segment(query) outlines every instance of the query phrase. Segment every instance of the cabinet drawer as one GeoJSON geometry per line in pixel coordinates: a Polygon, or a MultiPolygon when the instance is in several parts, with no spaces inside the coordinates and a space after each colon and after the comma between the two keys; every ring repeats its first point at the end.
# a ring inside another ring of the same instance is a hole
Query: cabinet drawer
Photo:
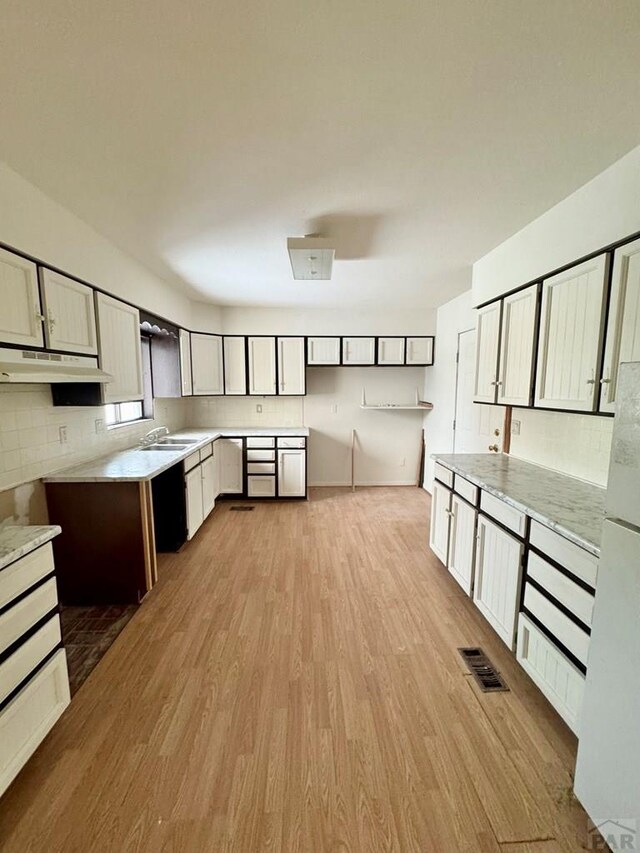
{"type": "Polygon", "coordinates": [[[525,535],[526,515],[508,504],[504,501],[498,498],[485,491],[481,491],[481,509],[504,526],[522,537],[525,535]]]}
{"type": "Polygon", "coordinates": [[[303,437],[278,437],[277,444],[278,448],[305,448],[306,443],[306,439],[303,437]]]}
{"type": "Polygon", "coordinates": [[[247,448],[275,448],[275,437],[260,437],[256,436],[254,437],[247,437],[246,442],[247,448]]]}
{"type": "Polygon", "coordinates": [[[195,467],[200,463],[200,451],[196,451],[185,458],[184,463],[184,469],[185,473],[191,470],[195,467]]]}
{"type": "Polygon", "coordinates": [[[0,665],[0,703],[4,702],[6,698],[29,674],[61,641],[60,617],[56,614],[0,665]]]}
{"type": "Polygon", "coordinates": [[[586,625],[591,626],[593,607],[595,598],[593,594],[585,590],[545,560],[530,550],[528,558],[527,575],[533,579],[586,625]]]}
{"type": "Polygon", "coordinates": [[[258,474],[275,475],[275,462],[253,462],[247,464],[247,474],[258,474]]]}
{"type": "Polygon", "coordinates": [[[478,487],[458,474],[454,474],[454,491],[470,503],[476,506],[478,497],[478,487]]]}
{"type": "Polygon", "coordinates": [[[69,703],[70,699],[66,657],[64,650],[60,649],[51,659],[25,686],[8,704],[0,714],[0,795],[4,792],[14,778],[53,726],[69,703]]]}
{"type": "Polygon", "coordinates": [[[275,461],[275,450],[257,450],[247,450],[247,461],[275,461]]]}
{"type": "Polygon", "coordinates": [[[579,724],[584,690],[585,678],[581,673],[525,614],[521,613],[519,617],[518,628],[517,659],[527,673],[544,694],[560,715],[576,734],[579,734],[579,724]]]}
{"type": "Polygon", "coordinates": [[[275,476],[249,476],[247,479],[247,493],[249,497],[274,497],[276,493],[275,486],[275,476]]]}
{"type": "Polygon", "coordinates": [[[0,571],[0,608],[4,607],[38,581],[54,570],[54,562],[51,542],[46,544],[16,561],[0,571]]]}
{"type": "Polygon", "coordinates": [[[563,613],[548,599],[528,582],[525,586],[524,606],[537,620],[584,665],[586,666],[590,636],[563,613]]]}
{"type": "Polygon", "coordinates": [[[203,461],[213,455],[213,444],[209,444],[200,450],[200,460],[203,461]]]}
{"type": "Polygon", "coordinates": [[[435,478],[450,488],[454,487],[453,486],[454,475],[452,471],[439,463],[436,462],[434,468],[435,478]]]}
{"type": "Polygon", "coordinates": [[[531,523],[529,542],[535,547],[595,589],[597,580],[598,558],[594,555],[570,541],[553,530],[534,519],[531,523]]]}
{"type": "Polygon", "coordinates": [[[51,578],[0,616],[0,653],[4,651],[38,621],[55,608],[58,602],[55,578],[51,578]]]}

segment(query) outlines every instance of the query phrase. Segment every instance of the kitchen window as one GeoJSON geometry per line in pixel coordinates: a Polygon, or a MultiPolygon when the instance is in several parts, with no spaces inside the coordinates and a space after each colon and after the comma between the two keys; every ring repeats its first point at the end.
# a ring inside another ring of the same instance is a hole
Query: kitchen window
{"type": "Polygon", "coordinates": [[[134,422],[143,418],[143,404],[140,400],[135,402],[130,402],[111,404],[105,405],[105,421],[107,426],[113,426],[126,423],[134,422]]]}

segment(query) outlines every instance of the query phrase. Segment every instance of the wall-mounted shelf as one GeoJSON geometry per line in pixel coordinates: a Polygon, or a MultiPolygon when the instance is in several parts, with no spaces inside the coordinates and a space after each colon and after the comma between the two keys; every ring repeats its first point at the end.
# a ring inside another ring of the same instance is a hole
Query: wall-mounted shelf
{"type": "Polygon", "coordinates": [[[419,395],[419,389],[416,387],[416,395],[415,402],[411,404],[394,403],[389,402],[370,404],[366,403],[366,394],[363,386],[362,393],[362,401],[360,405],[360,409],[393,411],[402,410],[415,410],[428,411],[433,409],[433,404],[429,402],[420,400],[419,395]]]}

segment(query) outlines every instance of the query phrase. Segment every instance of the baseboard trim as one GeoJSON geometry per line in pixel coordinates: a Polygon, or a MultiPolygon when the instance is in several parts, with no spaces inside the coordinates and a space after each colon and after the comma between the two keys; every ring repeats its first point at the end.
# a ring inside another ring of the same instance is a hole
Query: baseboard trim
{"type": "MultiPolygon", "coordinates": [[[[383,482],[377,481],[376,482],[370,481],[360,481],[355,483],[356,488],[361,487],[417,487],[415,481],[387,481],[383,482]]],[[[311,482],[308,484],[310,488],[333,487],[351,487],[351,482],[311,482]]]]}

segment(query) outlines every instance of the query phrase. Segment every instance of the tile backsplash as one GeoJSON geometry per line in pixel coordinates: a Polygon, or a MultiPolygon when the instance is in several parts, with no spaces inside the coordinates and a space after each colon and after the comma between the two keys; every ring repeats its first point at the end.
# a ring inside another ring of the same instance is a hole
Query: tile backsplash
{"type": "Polygon", "coordinates": [[[511,436],[511,455],[579,478],[606,487],[613,426],[613,418],[513,408],[513,420],[520,422],[520,434],[511,436]]]}
{"type": "Polygon", "coordinates": [[[218,426],[223,427],[241,426],[246,427],[296,427],[304,424],[304,397],[237,397],[195,397],[190,399],[188,419],[191,426],[198,427],[218,426]]]}
{"type": "Polygon", "coordinates": [[[53,407],[49,385],[31,385],[9,386],[0,386],[0,491],[40,478],[56,470],[130,446],[154,426],[167,425],[172,431],[187,425],[188,402],[180,399],[159,399],[155,401],[155,419],[112,429],[105,429],[103,407],[53,407]],[[60,427],[66,427],[66,443],[60,440],[60,427]],[[102,419],[103,427],[96,433],[96,419],[102,419]]]}

